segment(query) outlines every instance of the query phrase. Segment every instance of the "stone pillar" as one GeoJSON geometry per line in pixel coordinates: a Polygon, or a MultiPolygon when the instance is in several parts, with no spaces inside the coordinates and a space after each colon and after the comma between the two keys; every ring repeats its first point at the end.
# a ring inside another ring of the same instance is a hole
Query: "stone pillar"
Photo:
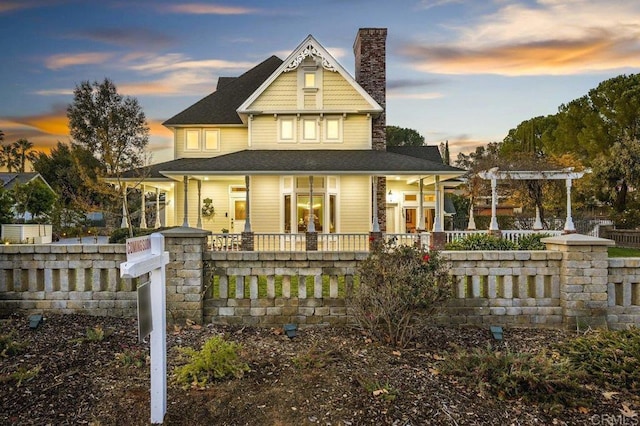
{"type": "Polygon", "coordinates": [[[608,269],[609,265],[607,247],[615,245],[612,240],[587,236],[573,233],[555,237],[541,239],[548,250],[562,252],[562,258],[560,268],[560,304],[562,308],[564,326],[569,329],[578,328],[606,326],[606,319],[608,303],[608,269]]]}
{"type": "Polygon", "coordinates": [[[255,250],[254,243],[254,235],[253,231],[247,232],[246,231],[241,233],[241,250],[244,251],[253,251],[255,250]]]}
{"type": "Polygon", "coordinates": [[[166,268],[166,279],[168,322],[183,322],[188,319],[198,323],[203,323],[203,294],[206,287],[203,258],[204,253],[208,250],[207,245],[210,231],[184,227],[178,227],[161,232],[165,239],[165,250],[169,252],[170,260],[166,268]]]}
{"type": "Polygon", "coordinates": [[[309,251],[317,251],[318,249],[318,233],[314,231],[310,231],[306,232],[306,250],[309,251]]]}

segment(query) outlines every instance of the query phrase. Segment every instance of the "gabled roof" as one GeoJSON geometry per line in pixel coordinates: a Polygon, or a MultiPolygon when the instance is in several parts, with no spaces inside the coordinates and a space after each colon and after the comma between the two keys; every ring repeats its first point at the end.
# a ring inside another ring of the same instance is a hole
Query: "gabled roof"
{"type": "Polygon", "coordinates": [[[339,73],[370,105],[371,109],[363,112],[379,113],[384,110],[328,52],[312,35],[308,35],[305,39],[282,63],[272,74],[269,78],[264,81],[251,96],[242,103],[237,110],[239,114],[251,114],[250,107],[257,99],[282,73],[293,71],[308,57],[318,57],[321,61],[322,68],[339,73]]]}
{"type": "Polygon", "coordinates": [[[35,172],[31,172],[29,173],[0,173],[0,187],[9,190],[13,189],[16,185],[21,184],[25,184],[35,179],[39,178],[53,191],[49,185],[46,181],[39,173],[35,172]]]}
{"type": "MultiPolygon", "coordinates": [[[[284,174],[299,175],[322,174],[425,175],[439,175],[448,179],[462,175],[465,171],[442,163],[442,162],[384,151],[368,150],[245,150],[215,157],[180,159],[153,165],[147,170],[149,178],[162,178],[166,176],[201,175],[253,175],[284,174]]],[[[124,173],[125,179],[137,176],[134,170],[124,173]]]]}
{"type": "Polygon", "coordinates": [[[242,121],[235,110],[282,64],[282,60],[276,56],[272,56],[237,78],[221,77],[218,82],[217,90],[166,121],[162,124],[168,127],[186,125],[229,124],[242,124],[242,121]]]}

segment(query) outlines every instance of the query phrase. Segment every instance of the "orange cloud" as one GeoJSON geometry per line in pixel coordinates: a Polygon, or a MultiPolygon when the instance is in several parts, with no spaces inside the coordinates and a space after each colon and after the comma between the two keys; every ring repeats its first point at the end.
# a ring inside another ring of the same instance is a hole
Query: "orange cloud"
{"type": "Polygon", "coordinates": [[[226,15],[236,15],[251,14],[259,12],[259,9],[218,5],[214,4],[196,3],[188,3],[184,4],[180,4],[168,6],[162,9],[173,13],[196,14],[203,14],[226,15]]]}
{"type": "Polygon", "coordinates": [[[72,54],[59,54],[48,57],[45,61],[46,67],[53,70],[56,70],[72,66],[82,65],[99,64],[104,63],[113,57],[113,53],[91,52],[86,53],[72,54]]]}
{"type": "Polygon", "coordinates": [[[473,48],[448,45],[426,46],[411,44],[404,47],[401,53],[412,61],[417,69],[432,73],[455,74],[497,74],[511,76],[546,74],[551,75],[563,75],[594,71],[599,71],[631,67],[640,68],[640,47],[635,40],[602,37],[598,38],[569,41],[559,40],[473,48]]]}

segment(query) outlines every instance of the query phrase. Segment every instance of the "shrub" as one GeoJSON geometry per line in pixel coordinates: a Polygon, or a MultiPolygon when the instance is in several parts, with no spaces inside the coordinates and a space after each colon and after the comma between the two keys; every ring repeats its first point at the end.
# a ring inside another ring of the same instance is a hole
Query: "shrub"
{"type": "Polygon", "coordinates": [[[428,253],[417,247],[403,245],[395,247],[391,242],[384,244],[376,244],[372,246],[372,251],[359,267],[360,281],[353,294],[347,300],[358,324],[375,338],[396,346],[406,346],[413,336],[417,327],[425,322],[428,317],[451,296],[452,280],[437,252],[428,253]]]}
{"type": "Polygon", "coordinates": [[[600,330],[581,336],[559,345],[558,350],[569,358],[575,368],[584,370],[599,384],[631,390],[636,392],[640,390],[640,328],[631,328],[627,330],[613,331],[600,330]]]}
{"type": "Polygon", "coordinates": [[[483,349],[477,348],[471,351],[461,350],[453,354],[448,354],[439,366],[442,373],[453,376],[464,383],[477,389],[481,394],[496,395],[502,399],[520,399],[529,402],[546,404],[554,408],[587,404],[587,391],[580,385],[585,376],[584,372],[574,369],[568,359],[562,357],[556,352],[524,353],[514,352],[507,348],[500,350],[489,347],[483,349]]]}
{"type": "Polygon", "coordinates": [[[206,341],[201,350],[197,351],[191,348],[180,348],[181,352],[189,357],[189,362],[176,368],[176,377],[177,381],[187,387],[192,386],[203,387],[212,380],[219,380],[228,377],[234,377],[239,378],[243,376],[245,371],[249,371],[248,365],[244,362],[240,360],[238,352],[241,348],[240,344],[233,342],[229,342],[219,335],[206,341]]]}
{"type": "Polygon", "coordinates": [[[470,235],[445,245],[445,250],[516,250],[517,248],[516,244],[508,240],[496,237],[489,234],[470,234],[470,235]]]}
{"type": "Polygon", "coordinates": [[[523,235],[518,239],[517,246],[517,250],[545,250],[545,244],[541,242],[541,238],[546,238],[552,236],[547,233],[537,233],[535,234],[523,235]]]}
{"type": "Polygon", "coordinates": [[[14,340],[15,336],[13,332],[8,334],[4,334],[0,335],[0,357],[5,358],[18,354],[24,350],[24,345],[14,340]]]}

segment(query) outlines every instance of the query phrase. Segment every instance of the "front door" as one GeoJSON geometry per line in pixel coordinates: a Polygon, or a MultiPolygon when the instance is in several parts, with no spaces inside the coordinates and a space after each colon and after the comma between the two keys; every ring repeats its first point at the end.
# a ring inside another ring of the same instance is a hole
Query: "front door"
{"type": "Polygon", "coordinates": [[[232,199],[231,218],[231,233],[240,233],[244,231],[245,224],[246,218],[246,199],[239,199],[235,198],[237,199],[232,199]]]}

